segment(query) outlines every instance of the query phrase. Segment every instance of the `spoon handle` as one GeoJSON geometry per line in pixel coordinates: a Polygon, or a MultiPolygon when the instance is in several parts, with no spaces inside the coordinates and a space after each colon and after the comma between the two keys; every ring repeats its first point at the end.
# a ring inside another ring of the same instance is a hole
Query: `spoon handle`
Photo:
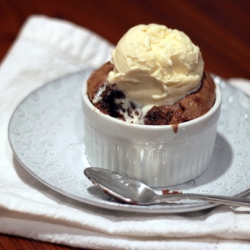
{"type": "Polygon", "coordinates": [[[177,194],[159,195],[158,200],[157,198],[157,203],[174,203],[178,204],[182,203],[188,203],[188,200],[193,200],[211,202],[217,204],[221,204],[232,206],[245,206],[250,207],[250,200],[249,198],[235,197],[225,196],[213,195],[193,194],[183,193],[185,194],[177,194]]]}

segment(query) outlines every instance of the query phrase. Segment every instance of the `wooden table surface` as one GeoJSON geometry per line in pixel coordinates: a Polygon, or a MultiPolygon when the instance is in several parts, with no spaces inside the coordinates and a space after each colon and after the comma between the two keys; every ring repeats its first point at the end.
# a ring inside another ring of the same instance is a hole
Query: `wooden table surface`
{"type": "MultiPolygon", "coordinates": [[[[124,1],[118,0],[48,0],[27,0],[23,1],[17,0],[0,0],[0,61],[3,59],[18,33],[28,16],[35,14],[41,14],[70,21],[80,26],[83,26],[97,33],[111,42],[111,43],[116,44],[120,37],[131,27],[137,24],[144,23],[157,23],[181,30],[188,34],[192,41],[199,46],[202,52],[206,69],[224,78],[237,77],[242,77],[250,79],[250,1],[246,0],[137,0],[128,0],[124,1]]],[[[24,249],[28,250],[35,249],[73,249],[69,247],[35,241],[28,239],[24,239],[14,236],[0,235],[0,249],[24,249]]]]}

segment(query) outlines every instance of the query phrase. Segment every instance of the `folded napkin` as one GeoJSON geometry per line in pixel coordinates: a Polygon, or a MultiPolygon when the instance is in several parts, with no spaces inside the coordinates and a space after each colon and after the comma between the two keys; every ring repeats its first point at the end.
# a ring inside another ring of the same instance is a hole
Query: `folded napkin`
{"type": "MultiPolygon", "coordinates": [[[[178,214],[151,214],[133,213],[103,209],[85,204],[66,197],[52,190],[38,181],[23,168],[14,157],[8,141],[7,131],[9,119],[18,103],[32,91],[47,82],[67,74],[89,67],[98,67],[103,63],[110,59],[110,53],[113,46],[103,39],[90,31],[70,23],[41,16],[32,16],[25,24],[16,41],[3,61],[0,70],[0,192],[0,232],[26,237],[49,242],[64,244],[77,247],[96,249],[214,249],[249,249],[250,229],[250,216],[248,212],[238,213],[225,206],[215,208],[197,212],[178,214]]],[[[244,86],[249,91],[250,85],[244,86]]]]}

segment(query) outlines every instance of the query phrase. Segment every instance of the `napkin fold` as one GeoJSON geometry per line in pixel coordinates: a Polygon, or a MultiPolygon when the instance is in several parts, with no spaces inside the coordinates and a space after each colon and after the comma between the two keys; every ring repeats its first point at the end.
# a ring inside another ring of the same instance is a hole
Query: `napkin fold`
{"type": "MultiPolygon", "coordinates": [[[[179,214],[146,214],[107,210],[82,203],[59,194],[38,181],[25,170],[14,157],[8,141],[8,124],[14,110],[21,100],[31,92],[47,82],[65,75],[90,67],[96,68],[110,59],[110,54],[113,47],[110,43],[92,32],[68,22],[49,18],[42,16],[32,16],[25,23],[18,37],[1,65],[0,72],[0,198],[0,232],[50,242],[85,248],[98,249],[224,249],[249,249],[250,229],[250,216],[248,212],[238,213],[225,206],[196,212],[179,214]]],[[[246,91],[250,91],[250,84],[236,83],[246,91]]]]}

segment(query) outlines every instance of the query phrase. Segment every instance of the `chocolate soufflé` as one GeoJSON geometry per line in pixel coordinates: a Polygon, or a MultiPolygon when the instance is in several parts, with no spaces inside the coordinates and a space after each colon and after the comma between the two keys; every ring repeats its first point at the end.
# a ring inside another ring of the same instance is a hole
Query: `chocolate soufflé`
{"type": "MultiPolygon", "coordinates": [[[[215,92],[216,87],[209,73],[204,70],[199,89],[187,95],[183,98],[172,105],[168,105],[154,106],[148,111],[143,120],[143,124],[148,125],[175,125],[192,120],[201,116],[210,110],[214,103],[216,97],[215,92]]],[[[87,90],[88,96],[93,105],[103,113],[122,120],[125,120],[123,114],[119,110],[124,108],[119,104],[123,102],[126,97],[125,93],[119,90],[115,89],[115,83],[110,84],[107,79],[109,72],[113,70],[114,66],[109,61],[92,73],[87,82],[87,90]],[[103,88],[105,88],[101,95],[100,101],[95,102],[93,101],[98,91],[103,88]]],[[[133,110],[136,110],[137,106],[135,103],[131,102],[126,113],[133,115],[133,110]]]]}

